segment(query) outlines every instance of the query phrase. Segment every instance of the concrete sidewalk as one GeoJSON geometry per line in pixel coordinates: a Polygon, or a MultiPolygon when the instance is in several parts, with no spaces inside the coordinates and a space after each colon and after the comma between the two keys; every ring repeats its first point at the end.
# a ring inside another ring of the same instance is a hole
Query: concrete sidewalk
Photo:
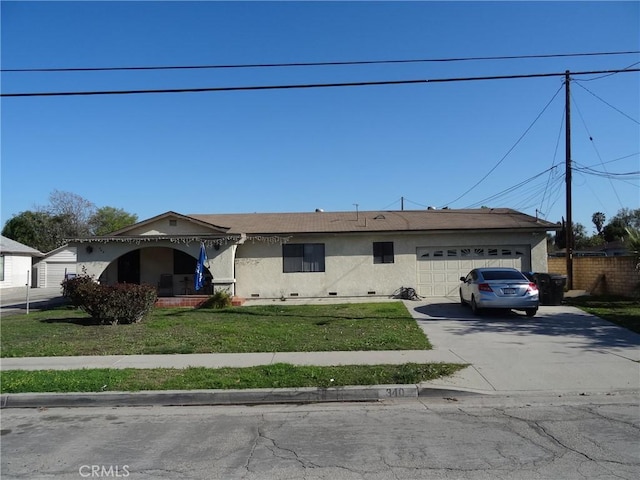
{"type": "Polygon", "coordinates": [[[181,369],[191,367],[217,368],[228,367],[240,368],[281,363],[312,366],[397,364],[410,363],[433,363],[438,362],[461,363],[459,358],[448,351],[418,350],[408,351],[350,351],[328,352],[287,352],[265,353],[236,353],[161,355],[117,355],[74,357],[44,357],[2,358],[0,362],[0,370],[64,370],[90,368],[113,368],[117,369],[134,368],[144,369],[157,368],[174,368],[181,369]]]}

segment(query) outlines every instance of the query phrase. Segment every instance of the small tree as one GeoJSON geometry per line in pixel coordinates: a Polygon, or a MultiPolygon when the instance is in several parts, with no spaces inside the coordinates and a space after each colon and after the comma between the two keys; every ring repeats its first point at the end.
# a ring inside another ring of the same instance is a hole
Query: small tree
{"type": "Polygon", "coordinates": [[[93,235],[106,235],[137,222],[137,215],[129,213],[121,209],[107,206],[97,209],[95,213],[88,220],[90,230],[93,235]]]}

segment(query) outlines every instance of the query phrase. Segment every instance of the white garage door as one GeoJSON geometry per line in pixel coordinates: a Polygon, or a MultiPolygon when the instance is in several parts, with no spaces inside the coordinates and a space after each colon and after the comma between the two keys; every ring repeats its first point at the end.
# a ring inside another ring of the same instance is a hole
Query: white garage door
{"type": "Polygon", "coordinates": [[[76,263],[59,263],[47,262],[46,267],[46,287],[58,287],[65,278],[65,273],[76,273],[76,263]]]}
{"type": "Polygon", "coordinates": [[[458,290],[461,276],[466,276],[468,272],[474,268],[485,267],[512,267],[521,270],[530,268],[530,248],[526,246],[482,246],[470,247],[418,247],[417,252],[417,286],[418,294],[425,297],[444,296],[458,296],[458,290]]]}

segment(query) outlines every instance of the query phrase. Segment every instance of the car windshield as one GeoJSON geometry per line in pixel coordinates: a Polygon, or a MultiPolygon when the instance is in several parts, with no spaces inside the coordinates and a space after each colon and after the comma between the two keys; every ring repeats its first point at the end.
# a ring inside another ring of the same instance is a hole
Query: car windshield
{"type": "Polygon", "coordinates": [[[495,271],[483,271],[482,274],[485,280],[524,280],[523,276],[520,272],[516,271],[506,270],[497,270],[495,271]]]}

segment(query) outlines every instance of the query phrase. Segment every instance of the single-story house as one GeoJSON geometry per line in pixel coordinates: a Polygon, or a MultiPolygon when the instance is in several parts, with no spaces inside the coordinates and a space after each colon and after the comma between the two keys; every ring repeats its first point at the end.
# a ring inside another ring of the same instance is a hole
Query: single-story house
{"type": "Polygon", "coordinates": [[[401,287],[412,287],[423,297],[457,295],[459,278],[476,266],[506,266],[528,271],[547,271],[547,232],[560,229],[558,225],[509,209],[461,209],[336,212],[226,214],[181,214],[171,211],[140,222],[106,236],[69,239],[69,245],[77,248],[77,271],[91,275],[105,283],[125,282],[158,285],[160,295],[183,295],[210,293],[215,289],[225,289],[234,296],[251,299],[389,296],[401,287]],[[204,289],[194,292],[194,272],[201,245],[205,246],[207,256],[206,271],[209,281],[204,289]]]}
{"type": "Polygon", "coordinates": [[[76,275],[77,251],[75,246],[64,245],[45,254],[41,260],[34,264],[34,275],[37,279],[37,286],[42,288],[49,287],[59,287],[67,275],[76,275]]]}
{"type": "Polygon", "coordinates": [[[34,260],[43,257],[43,254],[38,250],[8,238],[0,235],[0,288],[12,288],[29,286],[33,286],[35,282],[33,275],[33,266],[34,260]]]}

